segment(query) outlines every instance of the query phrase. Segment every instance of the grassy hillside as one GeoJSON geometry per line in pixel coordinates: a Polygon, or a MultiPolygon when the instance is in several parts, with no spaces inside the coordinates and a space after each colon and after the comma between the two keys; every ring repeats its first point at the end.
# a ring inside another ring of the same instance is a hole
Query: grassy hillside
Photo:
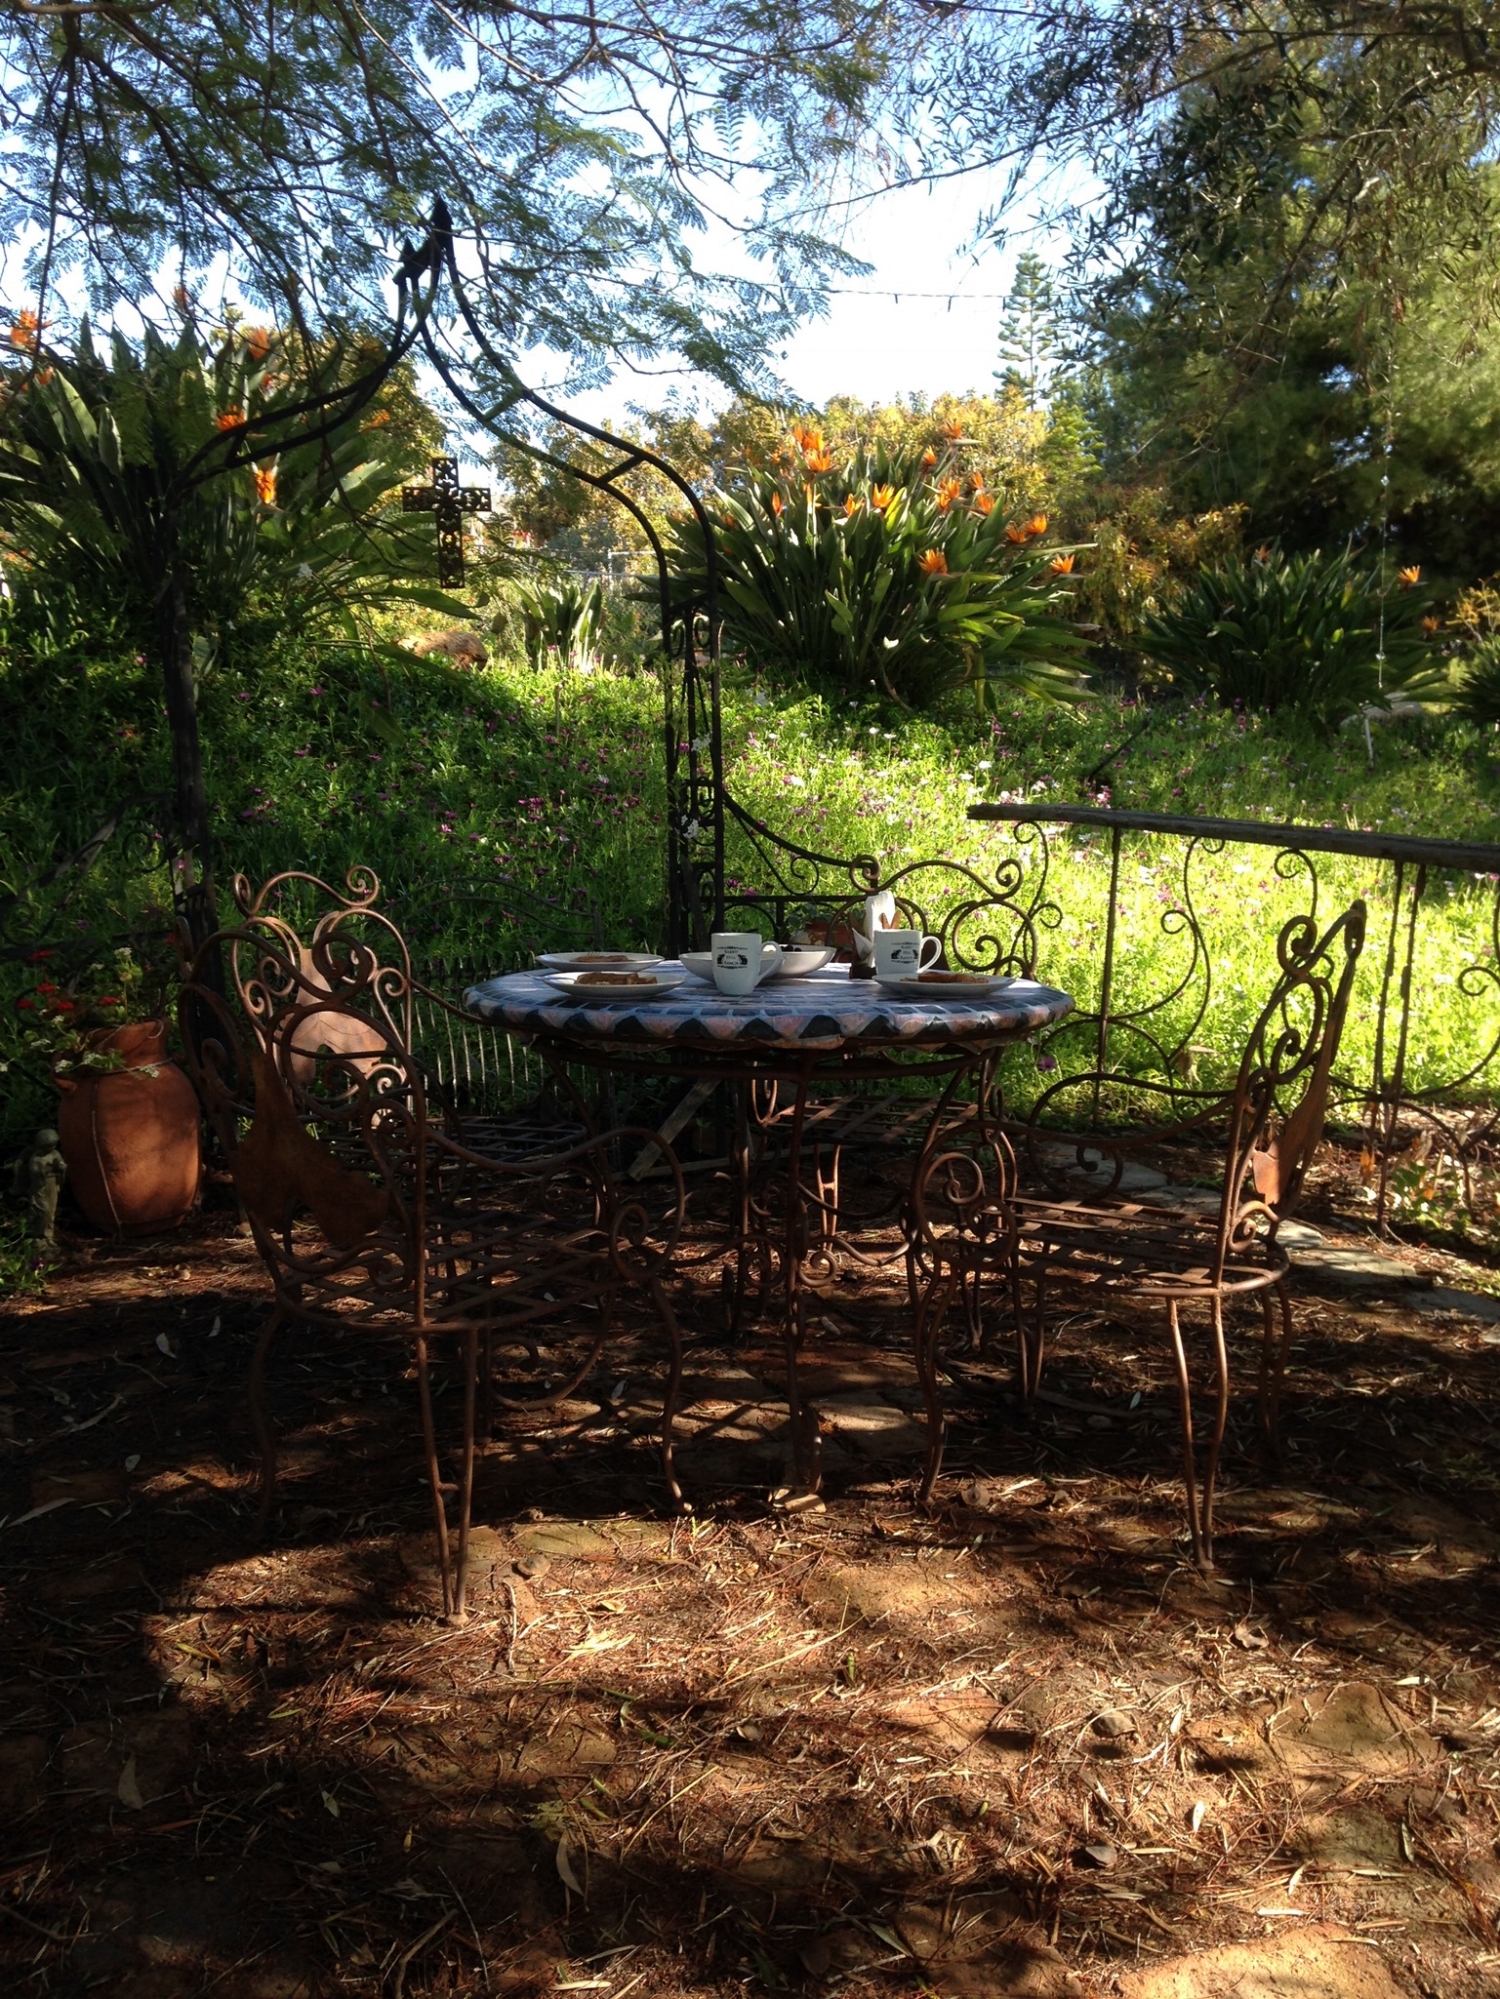
{"type": "MultiPolygon", "coordinates": [[[[661,931],[663,792],[659,687],[650,671],[575,674],[503,664],[476,675],[445,663],[281,646],[247,668],[206,674],[201,711],[222,878],[308,865],[335,881],[356,861],[375,868],[422,948],[503,968],[537,934],[585,942],[593,904],[612,943],[655,942],[661,931]]],[[[1015,848],[1011,832],[968,822],[966,807],[982,795],[1080,799],[1086,778],[1145,716],[1106,695],[1076,713],[1015,701],[995,721],[898,719],[882,708],[767,691],[730,666],[725,675],[726,762],[736,796],[786,834],[826,852],[874,851],[889,862],[939,855],[991,872],[1015,848]]],[[[1295,725],[1197,707],[1162,710],[1106,776],[1115,803],[1143,808],[1500,839],[1500,739],[1442,720],[1376,729],[1372,767],[1361,735],[1327,743],[1295,725]]],[[[0,887],[16,891],[90,834],[120,797],[167,790],[169,768],[161,703],[146,665],[130,654],[105,661],[60,652],[8,656],[0,667],[0,887]]],[[[1269,976],[1275,927],[1306,895],[1276,873],[1266,849],[1200,856],[1191,889],[1220,968],[1214,1006],[1202,1036],[1209,1065],[1231,1046],[1269,976]]],[[[1423,923],[1421,1028],[1412,1053],[1417,1078],[1436,1081],[1480,1053],[1493,1008],[1456,1002],[1463,965],[1493,963],[1490,883],[1433,882],[1423,923]]],[[[1118,1001],[1128,1006],[1172,985],[1185,943],[1174,913],[1184,888],[1167,844],[1133,843],[1123,884],[1118,1001]]],[[[1060,840],[1048,889],[1062,915],[1042,955],[1045,975],[1084,996],[1096,989],[1106,873],[1098,839],[1060,840]]],[[[165,892],[165,880],[119,839],[109,845],[61,921],[109,926],[165,892]]],[[[1326,909],[1358,892],[1375,896],[1378,930],[1386,874],[1370,863],[1320,865],[1326,909]]],[[[13,1071],[10,1127],[24,1129],[38,1107],[13,1071]]],[[[1351,1033],[1358,1055],[1368,1055],[1369,978],[1351,1033]]],[[[9,1024],[19,970],[8,967],[1,1020],[9,1024]]],[[[744,854],[730,853],[731,873],[750,874],[744,854]]]]}

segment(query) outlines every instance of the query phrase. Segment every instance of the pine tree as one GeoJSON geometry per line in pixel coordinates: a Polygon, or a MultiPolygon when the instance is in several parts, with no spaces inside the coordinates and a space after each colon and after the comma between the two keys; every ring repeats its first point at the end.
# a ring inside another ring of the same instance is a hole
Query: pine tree
{"type": "Polygon", "coordinates": [[[1049,268],[1037,253],[1028,251],[1019,256],[1011,290],[1002,307],[998,348],[1002,366],[994,376],[1004,389],[1020,393],[1031,408],[1046,399],[1060,353],[1060,307],[1049,268]]]}

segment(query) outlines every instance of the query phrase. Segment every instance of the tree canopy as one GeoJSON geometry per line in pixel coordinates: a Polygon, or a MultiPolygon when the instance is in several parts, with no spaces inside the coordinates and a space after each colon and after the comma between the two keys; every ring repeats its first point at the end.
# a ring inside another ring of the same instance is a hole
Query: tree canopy
{"type": "Polygon", "coordinates": [[[403,238],[419,238],[437,196],[451,207],[491,330],[511,355],[536,342],[570,356],[638,359],[667,349],[724,378],[753,378],[771,326],[806,308],[820,274],[846,263],[812,228],[820,201],[864,176],[873,126],[909,126],[940,14],[910,0],[664,0],[650,7],[480,2],[456,11],[438,0],[268,0],[251,10],[208,0],[164,0],[148,8],[106,0],[0,0],[0,104],[7,158],[0,236],[30,246],[29,275],[43,313],[57,310],[58,280],[71,273],[97,309],[200,287],[223,276],[286,324],[381,316],[383,279],[403,238]],[[737,275],[715,274],[702,243],[710,226],[749,249],[737,275]]]}

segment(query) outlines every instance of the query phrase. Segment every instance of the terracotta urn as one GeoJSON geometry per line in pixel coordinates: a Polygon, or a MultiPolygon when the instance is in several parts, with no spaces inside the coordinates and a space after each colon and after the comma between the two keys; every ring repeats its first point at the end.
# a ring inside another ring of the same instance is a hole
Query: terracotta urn
{"type": "Polygon", "coordinates": [[[60,1148],[68,1164],[70,1189],[89,1222],[111,1234],[139,1234],[176,1226],[185,1218],[197,1195],[200,1175],[199,1108],[192,1084],[167,1051],[165,1021],[155,1020],[99,1030],[88,1036],[92,1049],[120,1054],[125,1066],[113,1071],[85,1071],[55,1078],[62,1095],[57,1121],[60,1148]]]}

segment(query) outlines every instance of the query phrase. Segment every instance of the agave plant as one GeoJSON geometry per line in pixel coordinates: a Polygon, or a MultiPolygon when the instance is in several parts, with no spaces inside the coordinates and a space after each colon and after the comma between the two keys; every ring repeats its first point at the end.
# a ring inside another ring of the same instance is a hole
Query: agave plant
{"type": "Polygon", "coordinates": [[[1395,590],[1385,588],[1377,571],[1357,566],[1351,550],[1287,558],[1264,548],[1248,561],[1236,558],[1200,572],[1175,603],[1145,619],[1136,645],[1185,692],[1214,695],[1224,704],[1269,711],[1284,708],[1300,711],[1327,733],[1365,705],[1386,706],[1393,696],[1429,699],[1443,690],[1444,680],[1422,620],[1429,609],[1417,569],[1400,570],[1395,590]]]}
{"type": "Polygon", "coordinates": [[[597,580],[586,584],[571,575],[552,578],[529,579],[514,586],[514,594],[521,617],[527,656],[534,666],[545,664],[550,654],[565,664],[586,669],[596,665],[604,614],[603,592],[597,580]]]}
{"type": "MultiPolygon", "coordinates": [[[[309,386],[273,335],[254,328],[206,347],[189,331],[173,346],[149,329],[139,350],[117,335],[105,360],[84,327],[75,355],[14,373],[0,387],[0,534],[15,566],[43,581],[60,576],[93,586],[150,634],[160,619],[164,579],[177,574],[200,661],[254,597],[274,600],[283,613],[324,612],[344,622],[363,608],[400,600],[429,602],[435,594],[402,574],[425,566],[420,526],[390,508],[391,492],[411,466],[411,443],[394,442],[383,408],[337,426],[314,442],[298,443],[295,430],[280,432],[280,447],[249,463],[233,462],[242,427],[254,424],[275,437],[278,406],[297,402],[309,386]]],[[[451,615],[458,608],[445,598],[436,606],[451,615]]]]}
{"type": "Polygon", "coordinates": [[[1479,641],[1467,655],[1453,705],[1454,711],[1483,728],[1500,724],[1500,640],[1492,634],[1479,641]]]}
{"type": "MultiPolygon", "coordinates": [[[[1078,695],[1084,640],[1069,621],[1073,552],[1044,546],[1047,519],[1009,520],[979,478],[963,476],[955,452],[897,456],[865,450],[837,469],[818,432],[797,426],[793,450],[778,470],[750,472],[737,492],[721,497],[714,531],[721,610],[727,630],[761,663],[863,690],[872,682],[903,708],[922,708],[956,687],[967,687],[981,707],[1001,681],[1059,699],[1078,695]]],[[[707,588],[707,566],[696,522],[677,524],[671,555],[678,585],[695,597],[707,588]]]]}

